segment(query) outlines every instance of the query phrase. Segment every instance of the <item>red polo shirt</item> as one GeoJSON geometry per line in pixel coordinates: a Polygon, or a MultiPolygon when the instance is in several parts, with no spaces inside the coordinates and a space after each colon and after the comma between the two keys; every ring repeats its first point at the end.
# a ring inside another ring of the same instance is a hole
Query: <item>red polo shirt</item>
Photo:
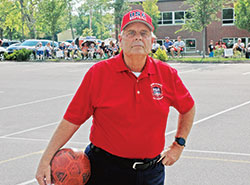
{"type": "Polygon", "coordinates": [[[167,64],[147,56],[146,66],[138,78],[128,69],[124,63],[122,53],[117,56],[98,63],[92,66],[85,76],[79,88],[65,113],[64,118],[70,122],[78,125],[83,124],[92,114],[93,120],[90,135],[90,141],[95,145],[117,156],[128,158],[152,158],[161,153],[164,148],[165,142],[165,132],[170,105],[174,107],[181,113],[186,113],[193,107],[194,102],[190,94],[179,77],[176,70],[167,64]]]}

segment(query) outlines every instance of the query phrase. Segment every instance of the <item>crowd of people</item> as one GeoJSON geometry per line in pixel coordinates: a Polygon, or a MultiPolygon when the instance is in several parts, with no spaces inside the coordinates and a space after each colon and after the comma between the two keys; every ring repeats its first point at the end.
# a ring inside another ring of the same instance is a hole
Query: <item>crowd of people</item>
{"type": "Polygon", "coordinates": [[[232,41],[230,41],[226,43],[221,40],[221,39],[217,42],[216,42],[214,46],[214,42],[215,41],[211,40],[209,45],[208,48],[209,57],[214,57],[214,51],[217,50],[226,49],[231,48],[232,49],[234,54],[236,54],[238,52],[242,54],[246,54],[246,58],[249,58],[250,48],[250,43],[247,44],[245,48],[245,44],[243,43],[241,38],[238,38],[237,42],[236,43],[232,43],[232,41]]]}
{"type": "Polygon", "coordinates": [[[60,44],[59,49],[57,52],[57,56],[66,60],[74,59],[75,58],[79,58],[85,60],[90,60],[95,59],[93,58],[100,59],[109,58],[119,54],[119,46],[112,41],[110,41],[109,45],[105,45],[105,43],[103,42],[99,44],[100,43],[90,42],[85,42],[81,43],[79,47],[76,45],[74,41],[69,45],[67,45],[63,42],[60,44]]]}
{"type": "MultiPolygon", "coordinates": [[[[181,53],[184,51],[185,45],[184,40],[183,42],[181,36],[178,36],[176,41],[172,42],[169,37],[165,37],[165,41],[162,47],[168,55],[168,53],[174,58],[175,56],[180,57],[181,53]]],[[[155,53],[160,46],[160,45],[155,39],[154,42],[152,46],[152,53],[155,53]]]]}

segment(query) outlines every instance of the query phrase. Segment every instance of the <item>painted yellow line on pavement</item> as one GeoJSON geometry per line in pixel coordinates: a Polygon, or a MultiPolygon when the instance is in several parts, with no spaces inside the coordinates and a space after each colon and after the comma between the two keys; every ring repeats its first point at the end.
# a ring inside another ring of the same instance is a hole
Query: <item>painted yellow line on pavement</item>
{"type": "Polygon", "coordinates": [[[28,157],[33,155],[40,154],[44,152],[44,150],[42,150],[40,151],[31,153],[19,156],[12,158],[6,160],[0,161],[0,165],[5,163],[20,159],[28,157]]]}
{"type": "Polygon", "coordinates": [[[231,160],[227,159],[215,158],[201,157],[186,156],[182,156],[182,158],[191,159],[207,160],[214,161],[221,161],[225,162],[240,163],[246,163],[250,164],[250,161],[242,160],[231,160]]]}

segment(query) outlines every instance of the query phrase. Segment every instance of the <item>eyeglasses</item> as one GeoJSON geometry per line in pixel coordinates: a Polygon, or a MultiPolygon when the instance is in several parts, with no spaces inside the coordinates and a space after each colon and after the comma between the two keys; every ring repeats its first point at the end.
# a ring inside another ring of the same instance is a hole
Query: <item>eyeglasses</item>
{"type": "MultiPolygon", "coordinates": [[[[134,30],[130,30],[126,32],[125,31],[125,36],[129,38],[134,38],[137,34],[138,33],[134,30]]],[[[149,31],[145,31],[143,30],[139,32],[140,36],[143,38],[149,38],[151,34],[150,33],[149,31]]]]}

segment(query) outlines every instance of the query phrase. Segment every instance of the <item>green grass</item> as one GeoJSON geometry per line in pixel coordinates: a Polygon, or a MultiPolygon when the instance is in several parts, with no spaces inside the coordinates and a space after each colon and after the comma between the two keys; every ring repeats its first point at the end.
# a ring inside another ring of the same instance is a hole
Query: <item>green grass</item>
{"type": "Polygon", "coordinates": [[[209,57],[205,58],[199,57],[185,57],[185,56],[182,58],[169,58],[168,62],[169,61],[178,61],[182,62],[180,61],[187,62],[225,62],[236,61],[234,62],[240,61],[238,62],[245,61],[250,61],[250,59],[242,58],[221,58],[223,57],[218,58],[214,57],[210,58],[209,57]]]}

